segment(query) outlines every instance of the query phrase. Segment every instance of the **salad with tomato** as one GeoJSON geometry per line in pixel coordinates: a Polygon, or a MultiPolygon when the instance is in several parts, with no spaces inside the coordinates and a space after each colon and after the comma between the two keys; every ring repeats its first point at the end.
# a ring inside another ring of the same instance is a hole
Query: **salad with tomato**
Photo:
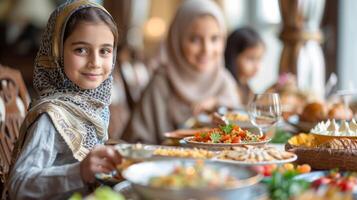
{"type": "Polygon", "coordinates": [[[355,172],[350,172],[342,173],[337,170],[332,170],[325,176],[323,176],[317,179],[312,182],[312,186],[317,189],[322,186],[333,186],[339,188],[342,192],[351,191],[352,191],[357,184],[357,173],[355,172]]]}
{"type": "Polygon", "coordinates": [[[207,131],[195,133],[194,137],[193,137],[192,141],[208,143],[226,143],[231,144],[249,142],[257,142],[264,141],[267,139],[265,135],[261,136],[252,133],[247,130],[245,130],[241,129],[238,125],[232,124],[227,124],[229,125],[224,125],[217,128],[213,128],[207,131]]]}

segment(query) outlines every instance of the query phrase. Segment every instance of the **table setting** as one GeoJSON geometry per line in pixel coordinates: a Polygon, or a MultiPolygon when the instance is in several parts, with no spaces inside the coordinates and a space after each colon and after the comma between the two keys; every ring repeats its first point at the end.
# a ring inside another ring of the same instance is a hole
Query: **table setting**
{"type": "Polygon", "coordinates": [[[356,129],[356,120],[324,119],[305,132],[291,133],[286,134],[279,126],[289,124],[283,121],[279,94],[268,93],[261,95],[256,95],[245,111],[230,111],[223,113],[216,112],[205,118],[209,125],[186,128],[165,133],[164,136],[172,141],[158,145],[118,143],[114,147],[124,158],[123,164],[119,166],[117,171],[110,174],[100,174],[96,176],[97,180],[104,185],[108,185],[128,199],[138,200],[149,199],[233,199],[239,194],[241,199],[275,199],[279,196],[306,198],[315,197],[317,192],[328,196],[324,199],[341,199],[337,195],[342,195],[344,199],[355,199],[355,175],[350,171],[355,171],[357,164],[353,158],[357,144],[355,133],[356,129]],[[202,180],[196,181],[197,177],[204,177],[201,173],[194,178],[193,174],[202,172],[206,168],[213,168],[219,174],[229,174],[229,178],[236,177],[239,184],[234,187],[223,185],[212,188],[207,185],[202,185],[202,180]],[[335,168],[339,168],[340,176],[349,177],[334,181],[328,176],[335,168]],[[250,176],[248,177],[240,177],[239,172],[250,176]],[[199,187],[190,184],[200,182],[199,187]],[[275,144],[271,142],[279,140],[280,144],[275,144]],[[324,180],[325,175],[330,181],[324,180]],[[246,183],[246,179],[253,180],[246,183]],[[181,171],[185,173],[176,174],[181,171]],[[330,184],[335,181],[339,183],[330,184]],[[162,180],[157,182],[152,180],[162,180]],[[269,131],[274,130],[273,134],[269,131]]]}

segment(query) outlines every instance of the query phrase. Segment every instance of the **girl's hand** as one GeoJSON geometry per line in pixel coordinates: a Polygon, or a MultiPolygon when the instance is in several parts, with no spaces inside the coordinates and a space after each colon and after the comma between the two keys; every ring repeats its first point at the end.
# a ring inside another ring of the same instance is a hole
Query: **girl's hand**
{"type": "Polygon", "coordinates": [[[116,169],[116,166],[121,163],[121,157],[119,153],[113,148],[115,147],[101,145],[96,147],[95,147],[80,164],[80,171],[83,182],[90,183],[94,182],[96,173],[108,173],[116,169]]]}
{"type": "Polygon", "coordinates": [[[213,111],[217,105],[218,101],[217,98],[213,97],[208,99],[207,99],[193,106],[193,114],[196,115],[204,111],[213,111]]]}

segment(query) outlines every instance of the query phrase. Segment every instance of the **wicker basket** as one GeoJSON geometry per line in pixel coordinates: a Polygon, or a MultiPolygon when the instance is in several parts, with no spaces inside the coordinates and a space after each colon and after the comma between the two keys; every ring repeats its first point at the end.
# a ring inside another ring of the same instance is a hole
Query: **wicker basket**
{"type": "Polygon", "coordinates": [[[357,171],[357,149],[339,149],[317,148],[299,147],[291,145],[292,144],[287,143],[285,147],[286,150],[295,153],[299,158],[295,161],[299,164],[308,164],[314,169],[328,170],[337,168],[341,170],[357,171]]]}

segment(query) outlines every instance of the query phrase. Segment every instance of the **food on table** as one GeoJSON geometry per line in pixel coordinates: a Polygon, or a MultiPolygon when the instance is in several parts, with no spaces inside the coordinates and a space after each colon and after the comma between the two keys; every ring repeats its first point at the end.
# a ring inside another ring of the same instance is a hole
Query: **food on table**
{"type": "Polygon", "coordinates": [[[310,122],[318,122],[326,119],[327,115],[327,110],[326,106],[322,103],[318,102],[312,102],[314,103],[310,103],[305,106],[301,115],[300,114],[300,119],[301,121],[310,122]]]}
{"type": "Polygon", "coordinates": [[[351,109],[347,106],[341,103],[336,103],[338,104],[334,104],[331,109],[330,109],[328,113],[328,117],[329,119],[346,120],[351,120],[353,116],[353,113],[351,109]]]}
{"type": "Polygon", "coordinates": [[[321,147],[331,149],[342,149],[340,150],[347,149],[357,149],[357,140],[350,139],[346,138],[340,138],[336,139],[337,138],[333,139],[318,146],[321,147]]]}
{"type": "Polygon", "coordinates": [[[149,178],[149,185],[155,187],[163,187],[176,189],[187,188],[228,188],[236,186],[239,182],[239,180],[230,175],[228,169],[224,168],[215,169],[211,167],[204,165],[204,162],[199,161],[192,166],[184,166],[180,165],[176,166],[174,170],[170,173],[166,175],[153,177],[149,178]]]}
{"type": "Polygon", "coordinates": [[[352,194],[357,184],[357,177],[355,172],[348,172],[342,173],[337,170],[331,170],[326,174],[314,180],[310,185],[311,189],[294,199],[305,200],[323,200],[340,200],[338,199],[345,200],[352,200],[352,194]]]}
{"type": "Polygon", "coordinates": [[[102,186],[95,189],[95,191],[93,193],[88,196],[84,198],[83,199],[81,194],[77,192],[72,195],[69,199],[70,200],[83,200],[81,199],[88,200],[125,200],[125,197],[120,193],[115,191],[111,188],[107,186],[102,186]]]}
{"type": "Polygon", "coordinates": [[[300,134],[295,136],[289,140],[285,147],[287,151],[295,153],[298,156],[297,163],[308,163],[312,168],[317,169],[331,169],[338,168],[344,170],[349,170],[356,171],[357,162],[355,158],[357,143],[357,139],[351,138],[331,136],[328,137],[319,135],[311,134],[300,134]]]}
{"type": "Polygon", "coordinates": [[[312,134],[301,133],[295,136],[294,136],[288,140],[288,143],[294,146],[312,147],[313,147],[317,146],[317,142],[315,136],[312,134]]]}
{"type": "Polygon", "coordinates": [[[332,138],[328,140],[322,141],[318,140],[313,134],[308,134],[302,133],[300,134],[295,136],[288,140],[288,144],[297,147],[319,148],[334,149],[357,149],[357,141],[356,139],[342,138],[332,138]]]}
{"type": "Polygon", "coordinates": [[[296,174],[300,174],[309,173],[311,170],[311,166],[307,164],[293,166],[295,165],[291,163],[286,163],[280,166],[279,166],[275,164],[261,165],[252,166],[252,169],[257,172],[265,176],[270,176],[272,175],[274,171],[279,171],[280,173],[284,173],[287,171],[293,171],[298,173],[296,174]]]}
{"type": "Polygon", "coordinates": [[[156,155],[162,156],[177,157],[183,157],[204,159],[208,159],[213,157],[214,155],[212,151],[208,151],[208,150],[193,148],[195,149],[183,148],[159,148],[155,150],[154,150],[153,154],[156,155]]]}
{"type": "Polygon", "coordinates": [[[332,120],[328,120],[325,122],[323,121],[318,123],[311,131],[311,133],[322,135],[335,136],[357,136],[357,124],[355,120],[353,119],[349,122],[343,120],[340,126],[334,119],[332,120]]]}
{"type": "Polygon", "coordinates": [[[252,133],[247,130],[243,130],[237,125],[232,124],[228,124],[228,125],[221,126],[218,128],[213,128],[207,131],[199,132],[198,131],[192,139],[192,141],[198,142],[211,143],[222,143],[233,144],[237,143],[254,142],[258,142],[267,140],[265,135],[261,136],[252,133]]]}
{"type": "Polygon", "coordinates": [[[309,173],[311,170],[311,166],[307,164],[303,164],[301,165],[297,165],[296,168],[297,172],[301,174],[305,173],[309,173]]]}
{"type": "Polygon", "coordinates": [[[312,186],[315,188],[319,188],[321,186],[327,185],[331,185],[336,187],[340,189],[340,190],[344,192],[347,191],[352,191],[357,184],[357,174],[354,172],[350,172],[342,173],[337,170],[332,170],[325,176],[323,176],[317,179],[312,182],[312,186]]]}
{"type": "Polygon", "coordinates": [[[295,176],[299,174],[296,170],[287,170],[282,172],[278,170],[274,171],[270,179],[269,178],[266,182],[269,193],[269,198],[272,200],[283,200],[292,199],[296,196],[300,194],[308,189],[310,185],[310,183],[305,180],[301,179],[295,179],[295,176]]]}
{"type": "Polygon", "coordinates": [[[353,117],[353,112],[347,105],[347,108],[344,104],[340,103],[336,103],[330,106],[328,106],[324,103],[320,102],[314,102],[306,105],[303,110],[302,114],[300,116],[300,121],[307,122],[315,123],[329,119],[344,120],[351,120],[353,117]]]}
{"type": "Polygon", "coordinates": [[[249,116],[246,114],[231,112],[229,112],[224,115],[224,116],[227,120],[232,121],[249,121],[249,116]]]}
{"type": "Polygon", "coordinates": [[[277,169],[278,166],[275,164],[269,164],[265,165],[260,165],[252,166],[251,168],[258,173],[259,173],[266,177],[271,176],[273,172],[277,169]]]}
{"type": "Polygon", "coordinates": [[[220,153],[218,157],[220,159],[226,159],[231,160],[242,161],[252,163],[254,163],[272,161],[287,160],[295,157],[295,154],[288,152],[279,150],[274,147],[270,146],[260,146],[244,145],[240,147],[233,147],[233,150],[225,150],[220,153]]]}
{"type": "Polygon", "coordinates": [[[292,134],[291,133],[280,128],[276,128],[275,134],[274,135],[270,142],[270,143],[274,143],[285,144],[292,136],[292,134]]]}
{"type": "Polygon", "coordinates": [[[321,191],[316,191],[312,189],[310,189],[297,196],[291,199],[293,200],[353,200],[353,196],[351,192],[343,192],[339,191],[339,189],[335,187],[329,187],[325,188],[320,190],[321,191]]]}

